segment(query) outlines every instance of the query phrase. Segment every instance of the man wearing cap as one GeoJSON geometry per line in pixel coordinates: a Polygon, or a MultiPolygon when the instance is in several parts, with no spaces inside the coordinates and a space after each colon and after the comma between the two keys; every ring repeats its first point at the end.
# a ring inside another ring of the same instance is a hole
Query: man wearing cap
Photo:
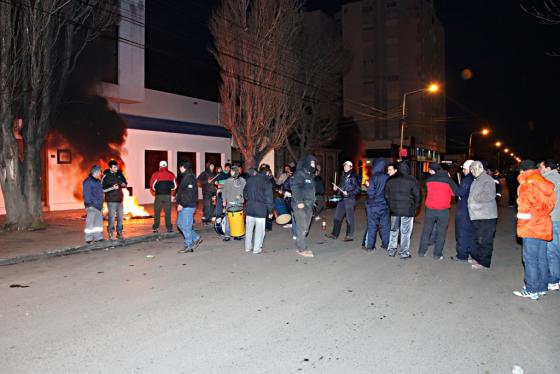
{"type": "Polygon", "coordinates": [[[355,227],[355,223],[354,218],[356,202],[356,197],[361,191],[360,183],[357,175],[353,170],[353,165],[351,161],[346,161],[343,165],[343,172],[341,176],[340,187],[333,183],[334,190],[337,191],[342,200],[338,202],[334,219],[332,232],[326,235],[328,238],[337,239],[340,233],[342,225],[342,221],[346,216],[347,228],[346,235],[343,240],[346,242],[352,241],[355,227]]]}
{"type": "Polygon", "coordinates": [[[555,196],[556,200],[554,209],[551,213],[551,216],[553,228],[553,240],[547,243],[547,254],[549,270],[548,290],[560,290],[560,204],[560,175],[558,172],[558,163],[553,160],[545,160],[539,164],[539,170],[542,176],[554,184],[555,188],[555,196]]]}
{"type": "Polygon", "coordinates": [[[177,182],[173,173],[168,170],[167,162],[163,160],[159,162],[159,170],[153,173],[150,182],[150,187],[155,194],[154,211],[154,217],[153,232],[157,233],[159,228],[161,211],[163,207],[165,215],[165,221],[167,232],[173,232],[173,225],[171,219],[171,193],[177,189],[177,182]]]}
{"type": "Polygon", "coordinates": [[[467,262],[469,258],[469,254],[473,258],[475,258],[477,254],[477,248],[475,232],[469,214],[468,204],[469,194],[474,178],[470,171],[470,167],[474,161],[472,160],[466,160],[462,166],[463,172],[463,176],[460,180],[457,206],[455,222],[456,246],[456,256],[451,256],[451,260],[463,262],[467,262]]]}
{"type": "Polygon", "coordinates": [[[425,206],[426,206],[423,229],[418,253],[420,257],[425,257],[433,229],[435,243],[433,256],[435,260],[443,260],[443,250],[445,242],[445,238],[449,220],[449,212],[451,204],[451,197],[458,195],[458,187],[452,180],[446,170],[442,169],[438,163],[434,162],[429,164],[429,173],[431,174],[426,181],[427,194],[425,206]]]}
{"type": "Polygon", "coordinates": [[[473,226],[476,240],[477,252],[475,256],[472,256],[474,259],[473,269],[481,269],[490,267],[493,250],[493,243],[495,235],[498,213],[496,199],[496,184],[494,178],[486,173],[482,162],[478,161],[473,161],[470,166],[470,171],[474,179],[470,188],[468,200],[468,208],[469,216],[473,226]]]}
{"type": "Polygon", "coordinates": [[[517,220],[517,235],[523,239],[523,258],[525,287],[513,292],[517,296],[537,300],[540,296],[546,294],[548,288],[549,274],[547,255],[547,242],[553,239],[551,214],[555,205],[555,199],[554,184],[543,177],[539,172],[535,163],[530,160],[525,160],[519,165],[520,173],[518,179],[519,183],[517,203],[518,207],[517,220]]]}
{"type": "Polygon", "coordinates": [[[181,181],[177,190],[176,198],[178,215],[177,216],[177,226],[184,238],[184,248],[177,252],[184,253],[193,252],[202,242],[202,238],[193,230],[194,218],[194,214],[198,200],[198,194],[197,181],[192,169],[192,165],[187,161],[180,162],[179,171],[182,175],[181,181]]]}
{"type": "Polygon", "coordinates": [[[86,210],[85,242],[89,244],[94,241],[103,241],[103,219],[102,212],[104,196],[102,185],[99,179],[101,174],[101,168],[95,164],[90,170],[88,177],[83,182],[83,197],[86,210]]]}

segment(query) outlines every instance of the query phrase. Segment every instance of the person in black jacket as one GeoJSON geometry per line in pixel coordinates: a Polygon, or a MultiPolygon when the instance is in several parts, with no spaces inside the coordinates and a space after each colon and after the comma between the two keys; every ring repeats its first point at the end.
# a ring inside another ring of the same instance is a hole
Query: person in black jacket
{"type": "Polygon", "coordinates": [[[266,164],[259,169],[259,173],[247,179],[243,193],[246,200],[246,222],[245,245],[245,251],[249,252],[253,251],[254,255],[262,252],[262,246],[265,235],[265,221],[267,216],[271,218],[274,208],[273,202],[272,187],[270,180],[266,174],[266,164]]]}
{"type": "Polygon", "coordinates": [[[367,251],[374,251],[377,237],[377,232],[379,232],[381,239],[381,247],[386,250],[388,248],[390,233],[390,218],[388,205],[384,195],[385,185],[390,176],[386,173],[385,166],[386,163],[384,158],[377,158],[373,161],[372,170],[372,174],[367,183],[367,192],[368,196],[366,201],[367,223],[366,237],[364,241],[364,246],[367,251]]]}
{"type": "Polygon", "coordinates": [[[292,178],[291,182],[292,200],[291,202],[295,220],[297,222],[296,229],[296,245],[298,253],[305,257],[314,257],[313,252],[307,249],[306,236],[308,232],[313,212],[313,208],[315,201],[315,190],[314,173],[316,166],[316,157],[309,155],[298,163],[298,168],[292,178]]]}
{"type": "Polygon", "coordinates": [[[213,163],[208,163],[206,169],[197,178],[202,190],[203,202],[203,213],[202,222],[206,225],[210,223],[213,215],[214,215],[214,207],[212,203],[212,198],[216,193],[216,189],[214,183],[216,176],[214,171],[215,167],[213,163]]]}
{"type": "Polygon", "coordinates": [[[127,181],[121,170],[119,170],[117,161],[112,160],[108,162],[109,169],[105,169],[102,181],[102,186],[105,193],[105,200],[107,204],[108,212],[108,236],[109,240],[114,240],[114,222],[116,217],[117,221],[117,225],[116,229],[117,233],[117,240],[123,240],[123,218],[124,214],[123,209],[123,205],[124,195],[122,189],[127,186],[127,181]]]}
{"type": "Polygon", "coordinates": [[[203,241],[193,228],[194,220],[194,214],[198,200],[198,195],[197,180],[192,170],[192,165],[187,161],[180,162],[179,170],[182,175],[181,181],[177,190],[176,198],[178,214],[177,219],[177,227],[184,237],[184,248],[179,251],[180,253],[193,252],[203,241]]]}
{"type": "Polygon", "coordinates": [[[401,238],[399,255],[401,259],[407,259],[411,257],[409,250],[414,218],[417,210],[420,206],[421,200],[421,195],[420,186],[417,180],[410,173],[409,166],[405,161],[399,165],[397,173],[390,177],[385,186],[385,197],[388,203],[391,218],[390,236],[389,240],[388,251],[390,256],[396,256],[398,245],[399,230],[401,238]]]}
{"type": "Polygon", "coordinates": [[[340,187],[333,183],[334,189],[338,190],[338,194],[342,199],[337,205],[334,220],[332,232],[326,236],[332,239],[337,239],[340,233],[342,225],[342,221],[346,215],[347,227],[346,235],[343,240],[346,242],[352,241],[355,227],[355,222],[354,218],[356,202],[356,196],[361,192],[360,182],[357,175],[353,169],[353,165],[351,161],[346,161],[343,165],[343,174],[342,172],[340,187]]]}

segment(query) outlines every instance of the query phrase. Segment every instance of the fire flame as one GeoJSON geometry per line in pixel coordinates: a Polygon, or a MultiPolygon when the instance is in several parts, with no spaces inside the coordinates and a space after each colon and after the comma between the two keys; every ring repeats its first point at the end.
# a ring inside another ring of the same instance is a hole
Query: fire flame
{"type": "MultiPolygon", "coordinates": [[[[132,218],[150,217],[150,215],[143,206],[139,204],[135,196],[131,196],[128,189],[124,188],[123,191],[123,207],[124,219],[128,220],[132,218]]],[[[104,204],[103,209],[103,214],[108,214],[108,210],[106,204],[104,204]]]]}

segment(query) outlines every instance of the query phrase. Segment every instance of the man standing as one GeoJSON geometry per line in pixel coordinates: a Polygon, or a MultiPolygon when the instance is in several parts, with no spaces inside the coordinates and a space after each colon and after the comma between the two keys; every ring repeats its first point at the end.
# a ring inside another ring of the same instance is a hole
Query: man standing
{"type": "MultiPolygon", "coordinates": [[[[234,207],[243,207],[244,199],[243,194],[246,183],[245,179],[240,176],[238,168],[234,166],[230,168],[231,178],[226,179],[222,191],[222,204],[226,211],[224,218],[225,222],[225,226],[224,241],[229,241],[230,239],[229,227],[227,219],[227,210],[234,207]]],[[[242,238],[234,238],[238,240],[242,238]]]]}
{"type": "Polygon", "coordinates": [[[343,174],[342,172],[340,187],[333,183],[334,189],[338,191],[338,195],[343,199],[338,202],[335,214],[332,232],[326,235],[328,238],[337,239],[340,233],[342,225],[342,221],[346,216],[347,226],[347,231],[343,241],[347,242],[352,241],[355,227],[354,219],[356,202],[356,197],[361,191],[360,183],[357,175],[353,170],[353,165],[351,161],[346,161],[343,165],[343,174]]]}
{"type": "Polygon", "coordinates": [[[99,179],[101,174],[101,168],[95,164],[90,170],[88,177],[83,182],[83,196],[86,213],[85,242],[88,244],[103,240],[103,226],[102,228],[103,220],[102,211],[104,198],[102,185],[99,179]]]}
{"type": "Polygon", "coordinates": [[[121,170],[119,170],[117,161],[111,160],[108,164],[109,168],[104,171],[102,182],[103,189],[105,193],[105,200],[107,204],[108,212],[108,236],[109,240],[114,240],[114,222],[116,217],[117,221],[117,225],[116,229],[117,233],[117,240],[123,240],[123,205],[124,195],[122,191],[127,185],[127,181],[121,170]]]}
{"type": "Polygon", "coordinates": [[[316,165],[315,175],[314,179],[315,187],[315,221],[320,221],[321,219],[320,215],[324,208],[325,203],[324,198],[324,184],[323,179],[320,174],[321,170],[320,165],[316,165]]]}
{"type": "Polygon", "coordinates": [[[551,213],[553,232],[553,240],[547,243],[547,255],[549,271],[548,290],[559,290],[560,286],[559,281],[560,283],[560,175],[558,172],[558,165],[556,161],[552,160],[547,160],[539,163],[539,170],[545,178],[554,184],[555,188],[555,196],[556,200],[554,209],[551,213]]]}
{"type": "Polygon", "coordinates": [[[372,170],[373,175],[369,179],[367,189],[368,196],[366,201],[367,221],[367,231],[365,243],[365,249],[368,251],[374,251],[377,237],[378,230],[381,237],[381,247],[386,250],[389,246],[390,226],[390,221],[389,208],[385,196],[385,187],[389,176],[385,171],[385,160],[382,158],[378,158],[373,161],[372,170]]]}
{"type": "Polygon", "coordinates": [[[409,165],[404,161],[398,166],[398,171],[391,176],[387,182],[385,188],[385,197],[388,202],[390,213],[390,236],[388,250],[390,256],[395,256],[397,252],[399,232],[401,238],[399,256],[402,259],[407,259],[411,257],[409,249],[411,236],[413,228],[414,217],[418,208],[420,207],[421,197],[420,186],[416,178],[410,175],[409,165]]]}
{"type": "Polygon", "coordinates": [[[429,164],[429,173],[431,174],[426,181],[427,192],[426,203],[426,208],[423,229],[418,253],[421,258],[426,255],[430,238],[435,225],[434,239],[435,243],[433,256],[435,260],[443,260],[443,251],[449,218],[449,213],[452,197],[457,195],[458,191],[458,187],[451,179],[447,171],[441,168],[438,163],[434,162],[429,164]]]}
{"type": "Polygon", "coordinates": [[[315,192],[314,173],[316,166],[316,158],[311,155],[307,155],[303,160],[298,163],[298,168],[292,178],[291,184],[292,198],[292,210],[297,223],[296,232],[296,241],[297,253],[305,257],[314,257],[313,251],[307,249],[306,236],[309,229],[313,212],[313,206],[315,202],[315,192]]]}
{"type": "Polygon", "coordinates": [[[198,199],[198,194],[197,181],[192,169],[192,165],[187,161],[180,162],[179,171],[182,176],[181,181],[177,190],[176,198],[178,215],[177,218],[177,226],[184,238],[184,248],[178,251],[181,253],[193,252],[203,241],[193,228],[194,220],[194,214],[198,199]]]}
{"type": "Polygon", "coordinates": [[[483,164],[479,161],[474,161],[470,166],[470,170],[474,178],[470,188],[468,200],[468,210],[470,219],[474,228],[476,240],[477,252],[473,259],[477,262],[472,265],[472,269],[481,269],[490,267],[493,250],[493,243],[495,235],[497,219],[498,215],[496,199],[496,184],[494,178],[485,172],[483,164]]]}
{"type": "Polygon", "coordinates": [[[212,197],[216,194],[216,189],[214,185],[214,180],[216,176],[214,173],[214,168],[215,168],[213,163],[208,163],[206,169],[199,175],[197,179],[201,186],[203,199],[203,213],[202,222],[206,225],[210,223],[213,215],[212,197]]]}
{"type": "Polygon", "coordinates": [[[523,239],[523,255],[525,287],[520,290],[512,292],[517,296],[537,300],[540,295],[544,295],[548,289],[549,273],[547,257],[547,241],[553,240],[551,213],[553,211],[556,199],[553,183],[545,179],[539,172],[535,163],[530,160],[524,160],[520,165],[520,174],[518,178],[519,183],[517,204],[518,208],[517,235],[523,239]]]}
{"type": "Polygon", "coordinates": [[[161,209],[163,208],[165,216],[165,221],[167,232],[173,232],[173,227],[171,219],[171,193],[177,189],[177,183],[174,174],[168,170],[166,161],[162,160],[159,164],[159,170],[152,174],[150,182],[150,186],[155,193],[154,212],[154,217],[153,232],[158,233],[160,222],[161,209]]]}
{"type": "Polygon", "coordinates": [[[516,207],[517,190],[519,184],[518,183],[518,178],[519,172],[512,166],[508,171],[506,175],[506,183],[508,190],[508,207],[516,207]]]}
{"type": "Polygon", "coordinates": [[[470,168],[474,161],[472,160],[466,160],[462,166],[464,176],[460,180],[457,206],[455,223],[456,245],[456,256],[450,256],[451,260],[463,262],[467,262],[469,258],[469,254],[473,260],[477,255],[477,247],[475,230],[469,214],[468,199],[469,201],[469,194],[474,178],[470,170],[470,168]]]}
{"type": "Polygon", "coordinates": [[[265,235],[265,223],[266,217],[272,215],[274,208],[271,183],[266,174],[266,167],[261,166],[258,174],[249,178],[246,182],[243,193],[244,197],[247,201],[246,208],[246,222],[245,245],[245,251],[249,252],[253,251],[254,255],[262,252],[262,246],[265,235]]]}

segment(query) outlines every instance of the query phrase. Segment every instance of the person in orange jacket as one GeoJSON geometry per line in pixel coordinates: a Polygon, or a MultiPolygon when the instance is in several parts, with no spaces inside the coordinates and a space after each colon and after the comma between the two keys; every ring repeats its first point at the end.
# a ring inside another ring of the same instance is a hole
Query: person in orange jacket
{"type": "Polygon", "coordinates": [[[552,221],[550,216],[555,204],[554,184],[544,178],[540,173],[535,162],[525,159],[519,166],[520,174],[518,178],[519,183],[517,200],[518,210],[517,235],[523,239],[523,255],[525,287],[513,292],[517,296],[537,300],[540,296],[546,294],[548,284],[547,241],[552,240],[552,221]]]}

